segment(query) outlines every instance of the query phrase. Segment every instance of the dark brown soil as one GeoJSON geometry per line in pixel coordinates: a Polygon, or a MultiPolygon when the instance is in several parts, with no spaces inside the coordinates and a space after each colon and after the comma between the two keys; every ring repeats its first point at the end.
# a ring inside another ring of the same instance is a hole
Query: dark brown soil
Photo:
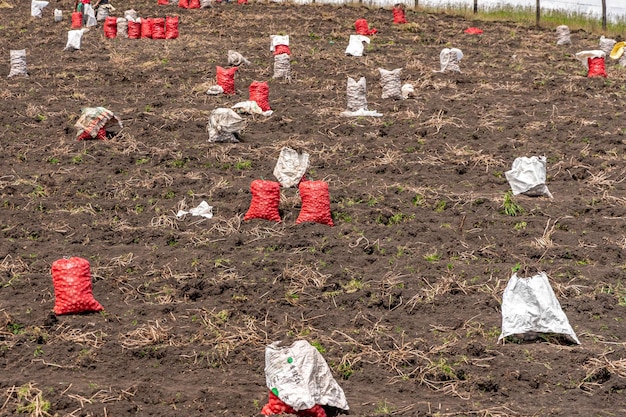
{"type": "Polygon", "coordinates": [[[38,400],[51,416],[256,416],[267,400],[264,371],[264,347],[273,341],[303,338],[320,348],[356,416],[626,416],[626,255],[626,98],[626,70],[607,62],[608,78],[589,78],[574,53],[598,47],[599,34],[572,33],[572,46],[557,47],[554,29],[529,28],[510,23],[471,22],[458,17],[407,11],[408,26],[393,26],[391,10],[356,7],[223,3],[212,9],[187,10],[140,0],[129,6],[113,2],[119,14],[131,6],[143,17],[180,16],[180,38],[169,41],[105,39],[101,26],[83,35],[81,51],[64,51],[69,28],[70,2],[51,2],[42,19],[31,19],[28,4],[0,10],[0,164],[0,366],[0,415],[36,414],[38,400]],[[565,346],[543,339],[530,343],[499,344],[502,290],[516,268],[526,277],[545,270],[581,345],[565,346]],[[295,224],[302,203],[295,188],[281,190],[281,223],[242,219],[251,202],[250,183],[256,179],[270,179],[282,146],[311,154],[307,179],[328,181],[334,227],[313,223],[295,224]],[[50,264],[67,255],[90,260],[95,298],[106,308],[103,313],[55,316],[50,264]],[[209,144],[206,124],[211,110],[246,100],[252,81],[269,81],[272,117],[248,116],[241,144],[209,144]],[[546,155],[548,162],[548,186],[555,198],[513,197],[523,212],[513,217],[504,213],[504,196],[510,188],[504,176],[517,156],[546,155]],[[125,128],[106,141],[77,141],[74,123],[85,106],[105,106],[121,118],[125,128]],[[237,50],[252,62],[237,71],[235,96],[207,96],[205,91],[215,81],[215,66],[227,66],[227,50],[237,50]],[[380,118],[344,118],[347,77],[367,79],[369,108],[385,114],[380,118]],[[402,68],[403,81],[415,85],[416,97],[404,101],[382,100],[378,69],[402,68]],[[268,48],[271,34],[290,34],[293,81],[272,80],[274,58],[268,48]],[[344,55],[354,21],[362,17],[379,30],[361,59],[344,55]],[[439,74],[439,52],[446,46],[462,49],[461,74],[439,74]],[[28,78],[9,78],[9,49],[27,49],[28,78]],[[214,207],[214,219],[175,218],[179,207],[194,207],[204,200],[214,207]],[[52,9],[64,9],[65,21],[54,24],[52,9]],[[484,29],[482,36],[464,34],[471,25],[484,29]]]}

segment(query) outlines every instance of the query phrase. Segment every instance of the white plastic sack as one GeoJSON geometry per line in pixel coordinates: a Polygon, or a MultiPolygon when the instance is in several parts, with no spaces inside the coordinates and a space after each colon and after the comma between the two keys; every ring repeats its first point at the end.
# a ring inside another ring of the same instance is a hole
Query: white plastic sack
{"type": "Polygon", "coordinates": [[[511,187],[513,195],[524,194],[530,196],[546,196],[552,199],[552,195],[545,184],[546,178],[546,156],[533,156],[531,157],[519,157],[514,160],[511,170],[505,172],[505,176],[511,187]]]}
{"type": "Polygon", "coordinates": [[[297,186],[306,172],[309,166],[309,154],[305,152],[298,154],[295,150],[288,147],[282,147],[277,163],[274,169],[273,174],[280,183],[282,187],[287,188],[297,186]]]}
{"type": "Polygon", "coordinates": [[[249,100],[237,103],[230,107],[236,111],[236,112],[241,113],[254,114],[258,114],[266,116],[270,116],[274,112],[271,110],[263,111],[255,100],[249,100]]]}
{"type": "Polygon", "coordinates": [[[202,201],[197,207],[189,209],[188,211],[183,210],[179,210],[176,215],[178,219],[187,214],[191,214],[193,216],[201,216],[207,218],[213,218],[213,213],[212,211],[213,207],[208,205],[207,201],[202,201]]]}
{"type": "Polygon", "coordinates": [[[397,68],[391,71],[385,69],[379,68],[380,78],[382,92],[381,99],[403,99],[401,79],[401,74],[402,68],[397,68]]]}
{"type": "Polygon", "coordinates": [[[460,70],[459,63],[464,56],[461,50],[457,48],[444,48],[440,53],[440,71],[437,71],[443,73],[448,71],[461,72],[460,70]]]}
{"type": "Polygon", "coordinates": [[[350,410],[343,391],[333,377],[329,367],[320,352],[305,340],[299,340],[288,346],[281,346],[279,342],[275,342],[267,346],[265,352],[265,374],[267,387],[282,401],[297,411],[309,409],[317,405],[325,405],[345,410],[350,410]]]}
{"type": "Polygon", "coordinates": [[[615,39],[606,38],[603,34],[600,38],[599,43],[599,49],[603,51],[605,54],[605,56],[610,55],[611,52],[615,44],[617,43],[615,39]]]}
{"type": "Polygon", "coordinates": [[[410,97],[414,97],[415,94],[414,87],[412,84],[407,84],[409,83],[402,85],[401,90],[402,96],[405,100],[406,99],[410,97]]]}
{"type": "Polygon", "coordinates": [[[587,51],[582,51],[575,54],[576,59],[577,59],[582,62],[586,69],[588,70],[589,66],[588,65],[588,59],[591,58],[605,58],[606,55],[604,51],[600,50],[585,50],[587,51]]]}
{"type": "Polygon", "coordinates": [[[531,336],[537,333],[546,334],[557,334],[562,335],[576,344],[580,343],[560,305],[549,282],[548,278],[543,271],[530,278],[518,278],[516,274],[511,277],[503,293],[502,306],[502,332],[498,341],[512,335],[531,336]]]}
{"type": "Polygon", "coordinates": [[[362,35],[350,35],[348,45],[345,51],[345,55],[354,56],[358,57],[363,56],[364,51],[364,47],[363,42],[370,44],[370,38],[366,36],[362,35]]]}
{"type": "Polygon", "coordinates": [[[42,18],[42,10],[46,7],[48,6],[49,2],[47,1],[32,0],[31,5],[31,16],[33,17],[42,18]]]}
{"type": "Polygon", "coordinates": [[[127,21],[136,22],[137,22],[139,18],[137,12],[133,9],[129,9],[131,10],[126,10],[124,13],[124,17],[127,21]]]}
{"type": "Polygon", "coordinates": [[[279,79],[281,78],[289,80],[291,79],[291,68],[290,55],[286,53],[281,54],[274,55],[274,70],[273,79],[279,79]]]}
{"type": "Polygon", "coordinates": [[[245,120],[239,115],[231,109],[227,108],[217,108],[212,111],[207,126],[207,130],[209,134],[209,142],[226,142],[235,143],[239,142],[237,135],[245,126],[245,120]]]}
{"type": "Polygon", "coordinates": [[[289,46],[289,35],[270,35],[270,52],[274,52],[276,46],[279,45],[284,45],[289,46]]]}
{"type": "Polygon", "coordinates": [[[29,75],[27,71],[26,58],[26,49],[20,50],[10,50],[10,62],[11,66],[8,78],[11,78],[17,76],[23,76],[28,77],[29,75]]]}
{"type": "Polygon", "coordinates": [[[239,66],[244,64],[246,65],[250,65],[250,61],[245,58],[242,54],[236,51],[232,50],[228,50],[227,54],[228,58],[228,65],[233,66],[239,66]]]}
{"type": "Polygon", "coordinates": [[[571,45],[570,31],[569,27],[566,25],[559,25],[561,26],[557,26],[556,30],[557,36],[557,42],[556,44],[560,46],[563,45],[571,45]]]}
{"type": "Polygon", "coordinates": [[[207,91],[206,94],[209,95],[220,95],[224,93],[224,90],[222,86],[215,84],[217,85],[210,86],[207,91]]]}
{"type": "Polygon", "coordinates": [[[57,22],[61,22],[63,19],[63,15],[62,10],[58,9],[55,9],[54,12],[54,21],[57,22]]]}
{"type": "Polygon", "coordinates": [[[68,31],[68,38],[67,43],[64,50],[79,50],[83,33],[87,30],[85,29],[77,29],[68,31]]]}
{"type": "Polygon", "coordinates": [[[97,21],[93,7],[88,3],[84,3],[86,4],[83,4],[83,18],[84,20],[86,16],[86,20],[85,27],[92,27],[98,25],[97,21]]]}

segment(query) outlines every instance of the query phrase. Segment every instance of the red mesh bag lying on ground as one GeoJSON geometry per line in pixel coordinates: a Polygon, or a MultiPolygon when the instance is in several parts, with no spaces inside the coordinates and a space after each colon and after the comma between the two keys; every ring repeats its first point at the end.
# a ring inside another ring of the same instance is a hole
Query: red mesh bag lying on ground
{"type": "Polygon", "coordinates": [[[216,78],[217,84],[223,88],[225,94],[234,94],[235,92],[234,77],[235,73],[238,69],[238,67],[232,67],[228,69],[225,69],[217,65],[216,70],[216,78]]]}
{"type": "Polygon", "coordinates": [[[330,204],[329,188],[327,183],[323,181],[306,181],[304,180],[299,183],[299,191],[302,202],[302,207],[299,215],[296,220],[296,224],[307,222],[314,222],[334,226],[331,215],[330,204]]]}
{"type": "Polygon", "coordinates": [[[368,23],[367,20],[362,18],[363,19],[358,19],[356,20],[354,25],[356,30],[356,33],[360,35],[364,35],[368,36],[377,33],[377,29],[371,28],[373,29],[369,29],[368,23]]]}
{"type": "Polygon", "coordinates": [[[405,16],[405,12],[404,8],[400,6],[397,6],[392,9],[393,15],[393,23],[396,24],[403,24],[407,23],[405,16]]]}
{"type": "Polygon", "coordinates": [[[115,38],[117,35],[117,18],[115,17],[108,16],[105,18],[104,27],[104,33],[106,38],[115,38]]]}
{"type": "Polygon", "coordinates": [[[178,7],[185,8],[189,8],[189,0],[179,0],[178,5],[178,7]]]}
{"type": "Polygon", "coordinates": [[[165,37],[167,39],[174,39],[178,38],[179,34],[178,26],[179,22],[179,20],[178,16],[166,16],[165,24],[165,28],[166,32],[165,37]]]}
{"type": "Polygon", "coordinates": [[[133,22],[129,20],[128,23],[128,38],[131,39],[139,39],[141,36],[141,23],[137,22],[133,22]]]}
{"type": "Polygon", "coordinates": [[[262,408],[261,413],[266,416],[284,414],[293,414],[305,417],[327,417],[326,413],[322,406],[316,404],[316,405],[311,408],[306,410],[296,411],[290,406],[285,403],[270,391],[268,403],[262,408]]]}
{"type": "Polygon", "coordinates": [[[73,12],[71,16],[71,28],[74,29],[80,29],[82,26],[83,17],[83,13],[81,12],[73,12]]]}
{"type": "Polygon", "coordinates": [[[141,21],[141,38],[147,39],[152,38],[152,31],[153,25],[152,18],[142,18],[141,21]]]}
{"type": "Polygon", "coordinates": [[[281,221],[279,212],[280,194],[280,183],[266,180],[253,180],[250,187],[252,195],[252,200],[249,208],[243,220],[262,219],[279,222],[281,221]]]}
{"type": "MultiPolygon", "coordinates": [[[[97,139],[102,140],[106,140],[106,132],[104,128],[101,128],[98,132],[96,137],[94,138],[97,139]]],[[[77,137],[77,140],[86,140],[95,139],[87,132],[83,132],[82,134],[77,137]]]]}
{"type": "Polygon", "coordinates": [[[249,100],[254,101],[258,104],[262,111],[266,111],[271,110],[269,103],[269,87],[267,82],[259,82],[255,81],[249,85],[249,100]]]}
{"type": "Polygon", "coordinates": [[[200,0],[189,0],[189,9],[197,9],[201,8],[200,0]]]}
{"type": "Polygon", "coordinates": [[[238,0],[238,4],[248,4],[248,0],[238,0]]]}
{"type": "Polygon", "coordinates": [[[99,311],[103,310],[102,305],[95,300],[92,294],[92,286],[89,262],[85,259],[77,257],[72,257],[68,259],[60,259],[52,263],[51,271],[53,282],[55,297],[54,313],[58,315],[67,314],[99,311]]]}
{"type": "Polygon", "coordinates": [[[158,0],[158,5],[169,5],[169,0],[158,0]]]}
{"type": "Polygon", "coordinates": [[[605,59],[601,57],[595,58],[588,58],[588,72],[587,77],[608,77],[605,69],[605,59]]]}
{"type": "Polygon", "coordinates": [[[153,18],[152,21],[152,38],[155,39],[165,39],[166,35],[165,30],[165,19],[163,18],[153,18]]]}
{"type": "Polygon", "coordinates": [[[291,55],[290,49],[288,45],[276,45],[274,49],[274,55],[285,54],[291,55]]]}

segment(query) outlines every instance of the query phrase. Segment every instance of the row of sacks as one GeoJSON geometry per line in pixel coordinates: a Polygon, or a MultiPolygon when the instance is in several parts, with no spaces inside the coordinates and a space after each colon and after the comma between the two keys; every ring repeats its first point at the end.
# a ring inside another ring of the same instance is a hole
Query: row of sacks
{"type": "Polygon", "coordinates": [[[103,27],[105,38],[115,38],[117,37],[131,39],[177,39],[179,35],[179,16],[167,16],[164,18],[137,18],[130,20],[127,18],[120,18],[109,16],[105,20],[103,27]]]}

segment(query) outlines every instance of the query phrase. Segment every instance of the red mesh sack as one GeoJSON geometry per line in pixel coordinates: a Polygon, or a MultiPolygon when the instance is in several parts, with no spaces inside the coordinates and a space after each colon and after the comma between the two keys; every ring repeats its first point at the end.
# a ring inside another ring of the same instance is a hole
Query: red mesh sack
{"type": "Polygon", "coordinates": [[[67,314],[99,311],[103,310],[102,305],[95,300],[92,294],[92,286],[89,262],[85,259],[77,257],[72,257],[68,259],[60,259],[54,262],[51,267],[51,273],[53,282],[55,297],[54,313],[58,315],[67,314]]]}
{"type": "Polygon", "coordinates": [[[270,390],[268,403],[262,408],[261,413],[266,416],[284,414],[292,414],[305,417],[327,417],[326,413],[322,406],[317,404],[313,407],[306,410],[296,411],[290,406],[285,403],[272,392],[270,390]]]}
{"type": "Polygon", "coordinates": [[[225,94],[235,94],[234,75],[238,68],[239,67],[232,67],[228,69],[225,69],[217,65],[216,70],[216,80],[217,84],[223,88],[225,94]]]}
{"type": "Polygon", "coordinates": [[[178,5],[179,7],[187,9],[188,7],[189,9],[189,0],[179,0],[178,5]]]}
{"type": "Polygon", "coordinates": [[[397,6],[392,9],[393,15],[393,23],[396,24],[403,24],[407,23],[405,16],[405,12],[404,8],[400,6],[397,6]]]}
{"type": "Polygon", "coordinates": [[[271,110],[269,103],[269,87],[267,82],[259,82],[255,81],[249,85],[249,100],[254,101],[258,104],[262,111],[266,111],[271,110]]]}
{"type": "Polygon", "coordinates": [[[117,18],[115,17],[108,16],[105,18],[104,27],[104,34],[106,38],[115,38],[117,35],[117,18]]]}
{"type": "Polygon", "coordinates": [[[178,26],[179,22],[179,20],[178,16],[172,17],[167,15],[165,21],[166,39],[174,39],[178,38],[179,34],[178,26]]]}
{"type": "Polygon", "coordinates": [[[249,208],[243,220],[262,219],[279,222],[281,221],[279,212],[280,194],[280,183],[266,180],[253,180],[250,187],[252,195],[252,200],[249,208]]]}
{"type": "Polygon", "coordinates": [[[165,39],[166,35],[165,30],[165,19],[163,18],[153,18],[152,21],[152,38],[155,39],[165,39]]]}
{"type": "Polygon", "coordinates": [[[152,18],[142,18],[141,21],[141,38],[147,39],[152,38],[152,26],[153,28],[152,18]]]}
{"type": "MultiPolygon", "coordinates": [[[[96,139],[102,140],[106,140],[106,132],[104,128],[101,128],[98,132],[95,138],[96,139]]],[[[78,136],[77,140],[86,140],[95,139],[87,132],[83,132],[82,134],[78,136]]]]}
{"type": "Polygon", "coordinates": [[[356,30],[356,33],[360,35],[367,35],[365,36],[372,35],[376,33],[377,33],[377,29],[371,28],[373,29],[369,29],[368,23],[367,20],[362,18],[363,19],[358,19],[356,20],[354,25],[356,30]]]}
{"type": "Polygon", "coordinates": [[[588,58],[588,72],[587,77],[608,77],[605,69],[605,59],[601,57],[597,57],[595,58],[588,58]]]}
{"type": "Polygon", "coordinates": [[[296,220],[296,224],[307,222],[314,222],[334,226],[331,215],[330,204],[329,188],[327,183],[323,181],[301,181],[298,186],[302,203],[302,207],[299,215],[296,220]]]}
{"type": "Polygon", "coordinates": [[[71,28],[74,29],[79,29],[82,27],[83,17],[83,13],[81,12],[73,12],[71,16],[71,28]]]}
{"type": "Polygon", "coordinates": [[[129,39],[139,39],[141,36],[141,23],[137,22],[133,22],[129,20],[128,23],[128,35],[129,39]]]}
{"type": "Polygon", "coordinates": [[[158,5],[169,5],[169,0],[158,0],[158,5]]]}
{"type": "Polygon", "coordinates": [[[238,4],[248,4],[248,0],[238,0],[238,4]]]}
{"type": "Polygon", "coordinates": [[[274,55],[285,54],[291,55],[290,49],[288,45],[276,45],[274,49],[274,55]]]}
{"type": "Polygon", "coordinates": [[[189,9],[197,9],[201,8],[200,0],[189,0],[189,9]]]}

